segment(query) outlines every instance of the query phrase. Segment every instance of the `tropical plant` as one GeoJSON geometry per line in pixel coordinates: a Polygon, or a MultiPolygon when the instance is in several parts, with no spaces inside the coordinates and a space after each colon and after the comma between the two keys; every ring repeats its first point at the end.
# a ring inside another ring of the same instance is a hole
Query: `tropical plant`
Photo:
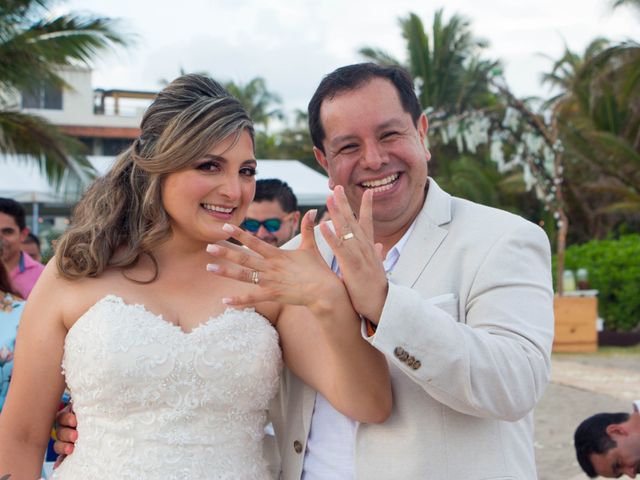
{"type": "Polygon", "coordinates": [[[488,45],[486,41],[475,38],[472,34],[469,21],[462,16],[454,15],[445,23],[443,10],[439,9],[434,15],[430,37],[426,32],[420,18],[412,12],[407,17],[399,19],[401,30],[407,46],[407,63],[402,62],[380,49],[369,47],[360,48],[360,53],[366,58],[380,64],[394,64],[406,66],[415,81],[420,102],[431,114],[439,117],[489,105],[495,103],[489,88],[489,79],[493,70],[499,66],[499,62],[482,59],[480,55],[488,45]]]}
{"type": "Polygon", "coordinates": [[[566,267],[575,271],[580,268],[587,268],[590,288],[598,290],[598,308],[600,316],[604,319],[604,325],[607,330],[620,331],[638,331],[640,327],[640,297],[637,292],[640,288],[640,238],[639,234],[628,234],[616,239],[592,240],[586,243],[568,247],[566,253],[566,267]]]}
{"type": "Polygon", "coordinates": [[[575,241],[604,237],[620,222],[639,222],[640,216],[640,44],[631,41],[613,44],[604,39],[595,39],[580,56],[566,48],[561,58],[554,63],[551,71],[543,76],[543,81],[559,91],[547,104],[557,122],[561,139],[565,147],[565,181],[564,185],[572,218],[580,219],[571,230],[575,241]]]}
{"type": "Polygon", "coordinates": [[[52,85],[59,88],[69,87],[59,73],[65,66],[88,65],[97,55],[110,48],[127,45],[131,41],[130,37],[120,32],[117,22],[112,19],[85,14],[68,13],[55,16],[50,15],[56,0],[6,0],[0,7],[0,152],[6,154],[26,154],[21,157],[26,161],[37,161],[52,182],[58,184],[66,176],[82,181],[92,169],[81,153],[81,144],[59,132],[57,128],[39,116],[20,112],[13,99],[18,98],[21,92],[35,91],[45,85],[52,85]]]}
{"type": "Polygon", "coordinates": [[[268,90],[265,79],[261,77],[256,77],[245,83],[238,83],[231,81],[224,83],[225,88],[240,101],[247,110],[255,125],[267,133],[269,122],[273,119],[283,120],[284,116],[279,106],[282,102],[278,95],[268,90]]]}

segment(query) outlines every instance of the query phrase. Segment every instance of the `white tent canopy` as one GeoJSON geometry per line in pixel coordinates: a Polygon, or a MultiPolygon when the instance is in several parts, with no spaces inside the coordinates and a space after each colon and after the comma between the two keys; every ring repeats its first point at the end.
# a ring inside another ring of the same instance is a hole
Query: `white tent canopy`
{"type": "MultiPolygon", "coordinates": [[[[0,197],[8,197],[24,203],[35,203],[65,205],[71,206],[78,198],[57,192],[48,182],[39,170],[35,162],[30,162],[11,156],[0,156],[0,197]]],[[[286,182],[290,185],[296,196],[301,207],[318,206],[324,204],[330,192],[327,177],[296,160],[258,160],[257,179],[277,178],[286,182]]],[[[95,156],[89,156],[89,160],[100,174],[105,174],[116,157],[95,156]]]]}

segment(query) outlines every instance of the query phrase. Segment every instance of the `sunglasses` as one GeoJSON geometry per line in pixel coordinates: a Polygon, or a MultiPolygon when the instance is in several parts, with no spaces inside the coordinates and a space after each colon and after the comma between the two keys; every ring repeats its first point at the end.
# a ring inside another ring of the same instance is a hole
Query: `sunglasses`
{"type": "Polygon", "coordinates": [[[280,228],[282,224],[282,220],[278,218],[272,218],[261,221],[255,219],[247,218],[242,222],[241,227],[246,230],[252,233],[256,233],[259,229],[261,225],[264,226],[267,231],[271,233],[277,232],[280,228]]]}

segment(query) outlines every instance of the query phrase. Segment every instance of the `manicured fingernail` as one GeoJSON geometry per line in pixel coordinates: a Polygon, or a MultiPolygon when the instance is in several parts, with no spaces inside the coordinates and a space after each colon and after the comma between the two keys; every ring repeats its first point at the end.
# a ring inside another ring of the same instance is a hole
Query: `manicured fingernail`
{"type": "Polygon", "coordinates": [[[225,298],[221,298],[223,299],[221,300],[223,304],[230,304],[232,303],[232,299],[229,297],[223,297],[225,298]]]}
{"type": "Polygon", "coordinates": [[[210,272],[215,272],[219,271],[220,268],[218,264],[207,264],[206,266],[206,270],[210,272]]]}
{"type": "Polygon", "coordinates": [[[310,221],[314,222],[317,214],[317,209],[313,209],[308,212],[308,213],[310,221]]]}
{"type": "Polygon", "coordinates": [[[226,223],[222,226],[222,228],[223,230],[229,233],[233,233],[234,229],[233,225],[226,223]]]}
{"type": "Polygon", "coordinates": [[[71,454],[73,450],[73,446],[71,445],[67,445],[65,448],[65,454],[71,454]]]}
{"type": "Polygon", "coordinates": [[[220,249],[217,245],[213,244],[208,244],[206,248],[206,251],[209,253],[217,253],[221,250],[220,249]]]}

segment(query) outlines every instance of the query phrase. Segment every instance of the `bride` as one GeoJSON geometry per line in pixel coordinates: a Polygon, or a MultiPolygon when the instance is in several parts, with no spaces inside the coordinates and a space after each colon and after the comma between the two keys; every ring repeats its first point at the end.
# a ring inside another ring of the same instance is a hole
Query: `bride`
{"type": "Polygon", "coordinates": [[[184,75],[162,90],[143,117],[140,137],[116,161],[110,172],[91,186],[75,210],[73,224],[56,245],[56,258],[49,263],[26,305],[16,345],[14,374],[0,421],[0,475],[11,474],[13,479],[37,479],[58,402],[66,383],[73,397],[79,437],[74,450],[53,476],[60,479],[153,479],[196,478],[260,479],[269,476],[261,448],[267,407],[278,387],[282,345],[284,361],[293,372],[325,396],[338,410],[360,422],[382,422],[391,410],[391,393],[387,365],[384,357],[360,337],[360,323],[344,287],[316,251],[313,233],[313,211],[303,218],[301,248],[260,261],[278,261],[278,276],[260,281],[259,272],[246,270],[221,258],[213,268],[228,275],[212,275],[203,267],[212,259],[205,249],[239,249],[226,241],[229,237],[244,238],[237,230],[254,195],[256,166],[252,123],[240,103],[213,80],[199,75],[184,75]],[[266,301],[241,309],[229,307],[240,298],[247,298],[266,287],[280,292],[277,301],[266,301]]]}

